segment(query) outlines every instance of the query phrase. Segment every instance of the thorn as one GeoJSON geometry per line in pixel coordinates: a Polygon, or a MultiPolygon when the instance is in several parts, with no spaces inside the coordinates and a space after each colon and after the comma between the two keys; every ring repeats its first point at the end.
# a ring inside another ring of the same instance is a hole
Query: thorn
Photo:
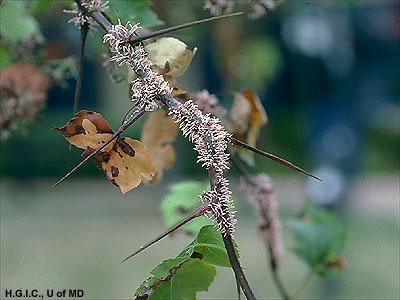
{"type": "Polygon", "coordinates": [[[127,129],[140,117],[145,113],[144,109],[140,109],[131,119],[119,127],[119,128],[112,136],[109,140],[100,147],[95,150],[86,157],[78,164],[60,179],[54,184],[53,184],[51,189],[53,189],[59,185],[61,183],[69,176],[73,173],[86,162],[91,158],[102,150],[118,137],[127,129]]]}
{"type": "Polygon", "coordinates": [[[242,147],[257,154],[268,158],[286,167],[297,171],[313,178],[317,180],[322,182],[323,180],[316,176],[308,172],[294,164],[288,161],[273,154],[263,151],[237,139],[233,137],[232,138],[232,142],[237,145],[242,147]]]}
{"type": "Polygon", "coordinates": [[[198,208],[189,215],[184,218],[180,221],[162,233],[144,245],[142,246],[130,255],[121,261],[121,263],[122,263],[135,256],[152,245],[159,241],[168,235],[181,227],[190,221],[198,217],[203,215],[207,209],[208,205],[204,204],[198,208]]]}
{"type": "Polygon", "coordinates": [[[85,24],[81,26],[80,36],[81,34],[80,45],[79,55],[79,59],[78,66],[79,64],[78,76],[76,82],[74,99],[73,108],[73,115],[77,112],[79,104],[80,98],[82,81],[83,73],[84,51],[85,51],[86,39],[89,27],[87,24],[85,24]]]}
{"type": "Polygon", "coordinates": [[[237,16],[243,14],[243,12],[235,12],[237,13],[233,13],[219,16],[211,17],[208,18],[195,21],[166,28],[152,32],[139,36],[134,36],[130,39],[129,43],[131,44],[135,44],[151,38],[152,38],[172,32],[186,28],[204,23],[221,19],[226,18],[237,16]]]}

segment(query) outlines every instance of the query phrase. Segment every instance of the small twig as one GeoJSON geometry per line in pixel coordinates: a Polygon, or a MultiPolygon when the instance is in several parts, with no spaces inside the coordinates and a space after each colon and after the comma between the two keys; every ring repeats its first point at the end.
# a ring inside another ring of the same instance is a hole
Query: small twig
{"type": "Polygon", "coordinates": [[[233,13],[219,16],[211,17],[204,19],[194,21],[183,24],[178,25],[151,32],[140,36],[134,36],[130,39],[129,43],[132,44],[136,44],[145,40],[159,36],[186,28],[201,24],[212,21],[219,20],[225,18],[236,16],[243,14],[243,12],[235,12],[237,13],[233,13]]]}
{"type": "Polygon", "coordinates": [[[203,215],[207,209],[207,204],[203,204],[203,205],[196,209],[196,210],[174,225],[156,237],[149,242],[142,246],[137,250],[133,253],[121,261],[124,262],[138,254],[152,245],[159,241],[163,238],[175,231],[190,221],[194,219],[203,215]]]}
{"type": "Polygon", "coordinates": [[[86,41],[87,34],[89,29],[89,25],[85,23],[81,26],[80,41],[80,42],[79,62],[78,63],[79,67],[78,76],[76,82],[74,99],[73,108],[73,115],[77,112],[79,104],[81,91],[81,87],[83,74],[84,54],[86,41]]]}
{"type": "Polygon", "coordinates": [[[235,279],[236,283],[237,291],[238,300],[241,300],[241,287],[239,282],[237,278],[236,277],[236,273],[235,275],[235,279]]]}
{"type": "Polygon", "coordinates": [[[248,144],[233,137],[232,138],[232,142],[237,145],[242,147],[257,154],[268,158],[284,166],[297,171],[313,178],[322,182],[322,179],[321,179],[314,175],[308,172],[294,164],[288,161],[273,154],[263,151],[248,144]]]}
{"type": "Polygon", "coordinates": [[[270,246],[268,246],[270,255],[270,268],[272,275],[273,279],[278,290],[283,300],[289,300],[291,299],[280,277],[278,272],[278,268],[275,261],[273,260],[272,255],[272,250],[270,246]]]}
{"type": "Polygon", "coordinates": [[[118,137],[127,129],[138,119],[142,116],[145,112],[143,108],[141,108],[127,121],[119,127],[119,129],[113,134],[109,140],[102,144],[103,145],[92,152],[87,156],[72,169],[60,179],[52,186],[52,190],[78,169],[86,162],[102,150],[114,140],[118,137]]]}
{"type": "Polygon", "coordinates": [[[312,270],[311,269],[307,275],[304,280],[299,287],[298,287],[293,295],[293,298],[298,298],[304,291],[306,287],[312,278],[314,274],[314,271],[312,270]]]}

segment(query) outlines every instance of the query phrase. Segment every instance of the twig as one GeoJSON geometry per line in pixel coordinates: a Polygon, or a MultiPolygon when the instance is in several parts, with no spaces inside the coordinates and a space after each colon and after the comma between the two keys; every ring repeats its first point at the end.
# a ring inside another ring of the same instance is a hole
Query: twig
{"type": "Polygon", "coordinates": [[[133,253],[121,261],[124,262],[138,254],[149,247],[162,239],[171,233],[175,231],[190,221],[194,219],[203,215],[207,209],[207,204],[204,204],[198,208],[193,212],[189,215],[171,227],[153,239],[149,242],[142,246],[137,250],[133,253]]]}
{"type": "Polygon", "coordinates": [[[237,145],[242,147],[257,154],[268,158],[284,166],[297,171],[313,178],[322,182],[322,179],[321,179],[314,175],[308,172],[294,164],[288,161],[273,154],[264,151],[254,147],[248,144],[233,137],[231,138],[232,142],[237,145]]]}
{"type": "Polygon", "coordinates": [[[311,269],[300,286],[298,287],[293,295],[293,298],[297,298],[301,295],[312,278],[314,274],[314,271],[312,270],[311,269]]]}
{"type": "Polygon", "coordinates": [[[243,292],[248,300],[255,300],[256,298],[248,282],[242,269],[239,261],[235,252],[234,247],[231,236],[229,235],[227,236],[223,236],[224,245],[225,245],[231,266],[239,283],[241,287],[243,292]]]}
{"type": "Polygon", "coordinates": [[[114,140],[118,137],[127,129],[138,119],[142,116],[145,112],[143,108],[142,108],[138,110],[137,110],[135,114],[133,114],[129,120],[122,124],[119,128],[112,136],[112,137],[98,148],[92,152],[87,156],[72,169],[60,179],[52,186],[52,190],[78,169],[86,162],[91,158],[102,150],[114,140]]]}
{"type": "Polygon", "coordinates": [[[73,115],[77,112],[79,104],[80,98],[82,79],[83,75],[84,53],[86,41],[87,33],[88,33],[89,25],[85,23],[81,26],[80,41],[80,42],[79,63],[78,61],[79,68],[78,75],[75,88],[74,102],[73,105],[73,115]]]}
{"type": "MultiPolygon", "coordinates": [[[[280,294],[284,300],[290,300],[290,297],[285,288],[277,271],[277,268],[273,268],[272,266],[270,268],[275,284],[277,287],[280,294]]],[[[270,263],[272,264],[272,262],[270,263]]]]}

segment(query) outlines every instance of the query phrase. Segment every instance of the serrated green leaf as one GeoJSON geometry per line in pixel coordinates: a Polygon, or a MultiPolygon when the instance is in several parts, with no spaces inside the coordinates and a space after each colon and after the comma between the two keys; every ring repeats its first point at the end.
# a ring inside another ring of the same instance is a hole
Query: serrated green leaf
{"type": "MultiPolygon", "coordinates": [[[[182,219],[201,205],[199,195],[201,195],[207,187],[202,183],[195,181],[188,181],[175,184],[170,187],[170,193],[161,201],[161,209],[164,221],[166,227],[170,227],[182,219]]],[[[184,231],[197,234],[204,225],[210,224],[210,221],[204,217],[198,217],[182,227],[184,231]]]]}
{"type": "Polygon", "coordinates": [[[44,39],[39,27],[38,22],[34,18],[26,6],[27,2],[25,1],[4,1],[0,8],[0,17],[1,23],[0,30],[2,37],[12,42],[17,42],[25,40],[29,38],[34,37],[38,42],[42,42],[44,39]]]}
{"type": "Polygon", "coordinates": [[[203,259],[207,261],[212,264],[224,267],[230,267],[230,264],[220,232],[213,226],[209,225],[203,227],[200,231],[196,240],[197,243],[194,248],[194,251],[201,253],[203,255],[203,259]]]}
{"type": "MultiPolygon", "coordinates": [[[[220,232],[210,224],[202,228],[195,240],[184,248],[176,258],[165,260],[151,271],[151,276],[142,283],[135,293],[136,299],[151,295],[149,299],[195,299],[196,292],[207,290],[214,278],[216,273],[215,266],[230,267],[229,261],[220,232]],[[169,298],[172,294],[173,298],[169,298]]],[[[235,243],[235,250],[238,254],[237,248],[235,243]]]]}
{"type": "Polygon", "coordinates": [[[149,300],[196,300],[196,293],[200,291],[207,291],[214,279],[216,274],[216,270],[214,266],[206,262],[199,259],[192,259],[182,265],[170,280],[162,284],[156,290],[149,298],[149,300]]]}
{"type": "Polygon", "coordinates": [[[339,257],[345,243],[345,232],[339,220],[332,214],[325,210],[307,202],[305,206],[305,216],[301,219],[294,219],[289,221],[288,225],[296,241],[296,246],[292,249],[297,256],[298,256],[309,265],[311,269],[324,276],[329,270],[329,262],[334,258],[339,257]]]}
{"type": "Polygon", "coordinates": [[[124,24],[128,21],[135,23],[140,22],[141,26],[148,27],[152,27],[159,26],[164,24],[164,22],[158,18],[158,17],[151,9],[151,2],[148,0],[127,0],[123,1],[109,1],[109,14],[114,23],[120,19],[124,24]]]}

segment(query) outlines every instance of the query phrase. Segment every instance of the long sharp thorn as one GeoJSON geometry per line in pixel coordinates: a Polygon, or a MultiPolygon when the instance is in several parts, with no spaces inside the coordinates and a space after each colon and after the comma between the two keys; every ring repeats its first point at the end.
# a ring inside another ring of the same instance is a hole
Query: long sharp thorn
{"type": "Polygon", "coordinates": [[[156,237],[144,245],[127,257],[120,262],[124,262],[131,258],[135,256],[149,247],[162,239],[168,235],[181,227],[190,221],[204,214],[207,209],[207,206],[208,205],[204,204],[198,208],[193,212],[189,215],[156,237]]]}
{"type": "Polygon", "coordinates": [[[162,35],[179,30],[186,28],[204,23],[221,19],[236,16],[243,14],[243,12],[237,12],[235,13],[234,13],[218,16],[208,18],[195,21],[166,28],[152,32],[139,36],[134,36],[128,41],[132,44],[135,44],[142,41],[162,35]]]}
{"type": "Polygon", "coordinates": [[[131,119],[127,122],[120,126],[118,130],[113,134],[109,140],[100,147],[95,150],[86,157],[77,165],[66,174],[52,186],[52,190],[53,189],[66,179],[69,176],[73,173],[86,162],[91,158],[102,150],[107,146],[127,129],[140,117],[144,114],[144,110],[142,109],[138,111],[137,115],[131,119]]]}
{"type": "Polygon", "coordinates": [[[268,158],[284,166],[297,171],[313,178],[322,182],[322,179],[308,172],[294,164],[286,160],[275,155],[261,150],[245,143],[233,137],[232,138],[232,142],[237,145],[242,147],[257,154],[268,158]]]}
{"type": "Polygon", "coordinates": [[[85,49],[86,39],[88,31],[89,28],[87,24],[85,24],[81,26],[81,31],[80,36],[81,34],[80,46],[79,59],[78,66],[79,64],[78,76],[76,82],[74,99],[73,108],[73,115],[77,112],[79,104],[81,91],[81,88],[83,73],[84,53],[85,49]]]}

